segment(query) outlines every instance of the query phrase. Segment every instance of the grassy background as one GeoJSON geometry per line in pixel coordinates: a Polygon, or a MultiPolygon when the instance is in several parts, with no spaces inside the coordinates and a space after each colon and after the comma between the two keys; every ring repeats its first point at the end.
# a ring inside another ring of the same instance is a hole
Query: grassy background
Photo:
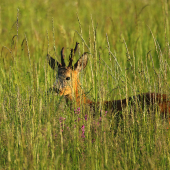
{"type": "Polygon", "coordinates": [[[89,98],[98,101],[119,99],[144,92],[158,92],[170,95],[169,88],[170,81],[169,66],[170,49],[169,44],[169,13],[170,3],[165,0],[159,1],[155,0],[149,1],[131,0],[127,1],[123,0],[99,0],[73,1],[69,0],[57,1],[36,1],[30,0],[13,2],[0,0],[0,47],[1,51],[0,64],[0,159],[0,169],[7,169],[128,169],[169,169],[170,163],[170,135],[167,129],[167,120],[159,119],[159,111],[154,107],[155,118],[147,114],[147,109],[138,110],[134,116],[133,108],[128,107],[123,111],[124,119],[120,121],[120,128],[116,129],[114,116],[109,111],[101,116],[97,114],[94,119],[90,110],[70,110],[65,104],[62,96],[46,95],[47,90],[51,87],[55,80],[55,73],[49,67],[46,60],[47,52],[60,61],[60,51],[63,46],[66,48],[65,53],[67,59],[71,49],[77,40],[80,44],[79,53],[75,57],[75,61],[84,50],[90,52],[88,65],[80,76],[83,88],[89,98]],[[131,110],[132,118],[127,116],[131,110]]]}

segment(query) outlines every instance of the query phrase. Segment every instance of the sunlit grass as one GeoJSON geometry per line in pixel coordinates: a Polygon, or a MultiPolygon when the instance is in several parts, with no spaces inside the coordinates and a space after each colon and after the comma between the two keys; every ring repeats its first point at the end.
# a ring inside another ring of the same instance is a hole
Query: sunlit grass
{"type": "Polygon", "coordinates": [[[76,41],[80,43],[79,51],[74,60],[75,62],[84,51],[90,52],[87,68],[80,75],[80,80],[87,97],[94,101],[99,101],[119,99],[145,92],[156,92],[169,94],[170,75],[169,70],[169,2],[163,1],[117,1],[105,0],[95,1],[50,1],[18,1],[14,3],[10,1],[1,1],[0,6],[0,47],[1,51],[0,66],[0,155],[0,169],[7,169],[169,169],[170,148],[168,122],[160,117],[156,105],[149,115],[147,108],[143,110],[129,106],[123,110],[123,117],[117,125],[116,113],[112,114],[110,110],[106,112],[97,110],[94,117],[94,112],[87,106],[71,109],[67,106],[63,97],[46,93],[54,82],[56,72],[50,69],[46,60],[47,53],[60,60],[60,50],[64,46],[67,61],[70,51],[76,41]]]}

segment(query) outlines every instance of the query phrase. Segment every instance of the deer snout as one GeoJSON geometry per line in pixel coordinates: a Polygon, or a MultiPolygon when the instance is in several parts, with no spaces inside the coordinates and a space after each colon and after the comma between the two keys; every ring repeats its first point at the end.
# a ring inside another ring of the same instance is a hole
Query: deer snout
{"type": "Polygon", "coordinates": [[[53,92],[54,92],[58,94],[59,94],[59,90],[60,91],[57,87],[53,86],[53,90],[52,88],[53,92]]]}
{"type": "Polygon", "coordinates": [[[51,86],[47,92],[47,96],[48,95],[51,93],[59,94],[60,90],[59,92],[59,89],[53,86],[52,87],[51,86]]]}
{"type": "Polygon", "coordinates": [[[61,82],[57,79],[55,83],[53,85],[53,92],[57,93],[58,95],[62,89],[61,82]]]}
{"type": "Polygon", "coordinates": [[[60,90],[60,87],[58,83],[55,83],[52,88],[52,91],[58,94],[59,94],[60,90]]]}

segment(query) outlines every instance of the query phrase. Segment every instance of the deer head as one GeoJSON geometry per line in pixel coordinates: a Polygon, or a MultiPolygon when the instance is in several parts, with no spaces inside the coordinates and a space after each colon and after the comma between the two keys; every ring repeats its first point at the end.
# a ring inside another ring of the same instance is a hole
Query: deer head
{"type": "Polygon", "coordinates": [[[80,71],[86,67],[88,59],[88,53],[86,52],[82,55],[74,65],[72,65],[73,61],[73,57],[76,52],[79,43],[76,42],[76,44],[74,50],[72,48],[69,58],[69,63],[67,67],[64,60],[65,56],[64,55],[64,47],[62,48],[61,53],[61,64],[49,55],[47,55],[48,60],[49,62],[50,68],[55,69],[57,65],[58,69],[58,72],[56,76],[56,80],[53,86],[53,90],[61,96],[63,96],[63,95],[72,100],[74,95],[77,98],[79,95],[80,86],[79,83],[79,75],[80,71]]]}

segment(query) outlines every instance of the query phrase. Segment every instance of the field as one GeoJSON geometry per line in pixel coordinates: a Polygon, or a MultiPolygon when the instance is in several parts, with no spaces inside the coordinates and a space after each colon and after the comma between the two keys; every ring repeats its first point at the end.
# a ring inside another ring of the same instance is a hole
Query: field
{"type": "Polygon", "coordinates": [[[159,114],[159,110],[155,104],[148,115],[148,108],[141,110],[140,106],[136,106],[135,111],[133,107],[129,106],[123,109],[123,118],[119,122],[119,127],[115,126],[117,122],[115,118],[116,113],[112,114],[109,110],[104,112],[101,105],[102,115],[98,109],[93,117],[93,111],[86,106],[71,109],[67,106],[63,96],[47,93],[49,88],[54,84],[56,73],[48,65],[46,57],[47,53],[60,61],[60,49],[65,46],[65,54],[67,63],[70,49],[74,47],[76,42],[80,43],[78,51],[74,59],[74,63],[84,51],[90,52],[87,66],[80,75],[81,86],[89,99],[95,101],[116,100],[146,92],[155,92],[170,95],[170,40],[169,15],[170,2],[166,0],[134,0],[88,0],[84,1],[62,0],[49,1],[17,0],[17,2],[1,0],[0,5],[0,47],[1,51],[0,58],[0,169],[107,169],[170,169],[170,133],[168,119],[162,119],[159,114]]]}

